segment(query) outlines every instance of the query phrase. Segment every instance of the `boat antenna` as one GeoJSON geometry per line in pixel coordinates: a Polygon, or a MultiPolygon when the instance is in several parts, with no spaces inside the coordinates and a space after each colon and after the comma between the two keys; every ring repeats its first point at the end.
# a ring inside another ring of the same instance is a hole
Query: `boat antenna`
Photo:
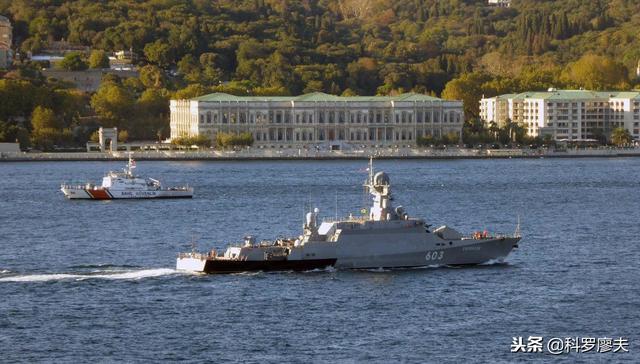
{"type": "Polygon", "coordinates": [[[306,219],[307,205],[303,198],[302,205],[302,212],[303,225],[302,223],[303,229],[306,225],[306,219]]]}
{"type": "Polygon", "coordinates": [[[517,218],[517,223],[516,228],[514,233],[514,237],[519,238],[521,237],[520,222],[520,216],[518,213],[517,218]]]}
{"type": "Polygon", "coordinates": [[[192,253],[195,253],[196,251],[196,247],[195,236],[193,233],[191,236],[191,244],[190,244],[192,249],[192,253]]]}
{"type": "Polygon", "coordinates": [[[336,189],[335,191],[335,220],[339,219],[338,218],[338,193],[336,189]]]}

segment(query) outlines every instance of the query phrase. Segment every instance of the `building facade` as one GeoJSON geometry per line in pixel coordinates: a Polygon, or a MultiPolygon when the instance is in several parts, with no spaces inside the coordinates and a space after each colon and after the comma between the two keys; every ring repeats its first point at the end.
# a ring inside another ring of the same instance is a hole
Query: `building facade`
{"type": "Polygon", "coordinates": [[[13,57],[12,48],[12,29],[11,22],[5,16],[0,16],[0,68],[8,68],[12,63],[13,57]]]}
{"type": "Polygon", "coordinates": [[[300,147],[323,144],[334,146],[346,145],[363,146],[415,145],[417,137],[425,136],[441,137],[453,133],[460,137],[464,120],[462,102],[444,100],[421,94],[404,94],[396,96],[370,96],[342,97],[320,93],[315,93],[292,97],[268,97],[258,96],[242,97],[221,93],[215,93],[188,100],[171,100],[170,105],[171,138],[204,135],[215,141],[217,133],[252,133],[255,146],[286,147],[300,147]]]}
{"type": "Polygon", "coordinates": [[[480,102],[480,115],[483,121],[487,124],[494,122],[501,126],[509,120],[524,126],[529,136],[539,136],[550,135],[556,140],[579,140],[596,139],[602,135],[608,135],[614,128],[623,127],[628,130],[634,139],[640,140],[640,91],[624,92],[615,91],[599,92],[584,90],[562,90],[550,89],[546,92],[528,92],[517,94],[509,94],[488,98],[482,98],[480,102]]]}

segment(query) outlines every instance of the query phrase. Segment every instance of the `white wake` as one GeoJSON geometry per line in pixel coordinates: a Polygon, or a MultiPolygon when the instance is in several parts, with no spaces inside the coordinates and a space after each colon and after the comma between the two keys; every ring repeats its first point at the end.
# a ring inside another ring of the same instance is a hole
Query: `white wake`
{"type": "Polygon", "coordinates": [[[74,280],[79,281],[91,279],[120,280],[135,280],[183,273],[174,269],[160,268],[158,269],[149,269],[126,271],[120,271],[100,272],[96,274],[80,274],[62,273],[40,274],[33,274],[9,276],[0,278],[0,282],[43,282],[65,280],[74,280]]]}

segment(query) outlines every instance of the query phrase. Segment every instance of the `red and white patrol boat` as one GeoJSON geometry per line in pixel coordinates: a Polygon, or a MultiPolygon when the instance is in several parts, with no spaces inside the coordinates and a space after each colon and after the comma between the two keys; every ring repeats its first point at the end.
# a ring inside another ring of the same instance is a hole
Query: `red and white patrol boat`
{"type": "Polygon", "coordinates": [[[68,199],[94,199],[98,200],[121,199],[138,199],[161,198],[192,198],[194,191],[193,187],[185,186],[163,188],[159,181],[151,178],[142,178],[133,174],[133,170],[136,167],[135,162],[130,155],[128,165],[122,172],[116,171],[111,171],[103,178],[101,187],[90,183],[82,185],[67,184],[65,183],[61,185],[61,190],[68,199]]]}

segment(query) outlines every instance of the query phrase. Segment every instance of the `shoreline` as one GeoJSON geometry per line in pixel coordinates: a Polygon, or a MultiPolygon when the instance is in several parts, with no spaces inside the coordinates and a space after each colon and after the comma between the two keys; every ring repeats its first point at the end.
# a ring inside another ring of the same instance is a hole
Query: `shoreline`
{"type": "MultiPolygon", "coordinates": [[[[420,150],[416,149],[343,151],[330,151],[312,152],[296,150],[260,150],[220,151],[139,151],[131,152],[132,157],[138,160],[177,161],[255,161],[278,160],[358,160],[365,159],[372,155],[377,159],[424,159],[428,160],[467,159],[509,159],[570,158],[607,158],[640,157],[640,148],[580,149],[563,151],[541,150],[506,149],[485,150],[452,148],[447,150],[433,149],[420,150]]],[[[130,152],[122,151],[116,152],[78,152],[42,153],[10,152],[0,153],[0,162],[76,161],[118,161],[127,160],[130,152]]]]}

